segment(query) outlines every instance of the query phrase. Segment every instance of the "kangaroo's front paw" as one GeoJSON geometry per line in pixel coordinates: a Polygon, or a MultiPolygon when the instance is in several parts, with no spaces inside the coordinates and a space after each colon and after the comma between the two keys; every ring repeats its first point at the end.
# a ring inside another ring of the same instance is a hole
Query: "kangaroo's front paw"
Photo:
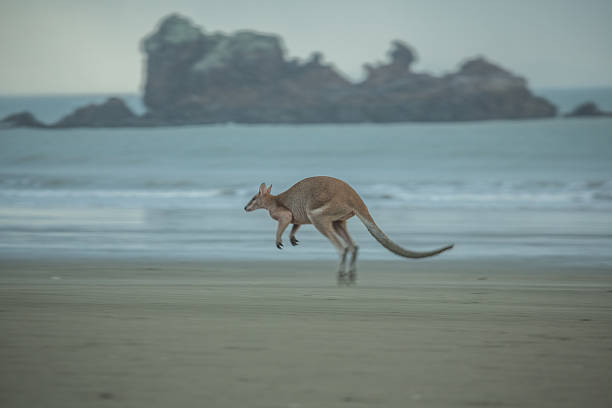
{"type": "Polygon", "coordinates": [[[297,246],[299,242],[295,237],[291,236],[290,239],[290,241],[293,246],[297,246]]]}
{"type": "Polygon", "coordinates": [[[279,249],[282,249],[283,248],[283,244],[282,241],[277,241],[276,243],[276,247],[279,249]]]}

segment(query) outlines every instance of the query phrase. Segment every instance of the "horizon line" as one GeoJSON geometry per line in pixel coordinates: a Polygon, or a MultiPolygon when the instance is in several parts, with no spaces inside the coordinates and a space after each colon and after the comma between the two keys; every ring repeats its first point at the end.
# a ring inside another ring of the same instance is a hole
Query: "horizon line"
{"type": "MultiPolygon", "coordinates": [[[[95,91],[47,91],[33,92],[29,91],[21,92],[8,92],[0,91],[0,97],[36,97],[47,96],[51,97],[56,96],[74,96],[113,95],[134,95],[143,96],[143,91],[129,91],[125,90],[121,91],[95,91]]],[[[582,89],[601,89],[612,88],[612,82],[611,84],[599,85],[569,85],[529,86],[530,90],[559,90],[582,89]]]]}

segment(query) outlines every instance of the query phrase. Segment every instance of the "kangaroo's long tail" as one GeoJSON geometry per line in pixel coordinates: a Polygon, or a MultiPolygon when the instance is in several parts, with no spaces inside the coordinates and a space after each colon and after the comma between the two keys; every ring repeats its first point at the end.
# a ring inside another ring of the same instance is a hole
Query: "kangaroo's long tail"
{"type": "Polygon", "coordinates": [[[408,258],[418,258],[431,257],[454,247],[454,244],[449,245],[432,251],[420,252],[411,251],[404,248],[395,243],[379,228],[367,210],[368,209],[363,209],[360,211],[355,211],[356,215],[363,223],[374,238],[382,245],[390,251],[400,256],[408,258]]]}

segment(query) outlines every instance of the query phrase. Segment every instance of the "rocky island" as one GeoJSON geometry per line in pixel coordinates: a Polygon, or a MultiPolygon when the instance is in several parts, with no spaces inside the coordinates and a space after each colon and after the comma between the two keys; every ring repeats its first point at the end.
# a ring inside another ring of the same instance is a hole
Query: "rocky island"
{"type": "Polygon", "coordinates": [[[612,112],[603,111],[593,102],[585,102],[574,109],[570,112],[563,116],[570,118],[589,117],[612,117],[612,112]]]}
{"type": "Polygon", "coordinates": [[[53,128],[80,127],[157,126],[224,123],[340,123],[434,121],[455,121],[540,118],[556,116],[557,110],[548,100],[533,95],[528,88],[526,80],[482,58],[469,60],[461,65],[457,72],[438,76],[413,71],[412,66],[416,59],[414,51],[404,42],[392,41],[388,62],[375,65],[365,64],[366,78],[355,84],[336,71],[332,65],[324,63],[322,55],[316,52],[306,61],[287,58],[281,37],[250,31],[241,31],[231,34],[205,32],[185,17],[174,14],[163,19],[155,31],[143,40],[142,49],[146,56],[146,74],[143,99],[147,110],[142,116],[135,115],[120,99],[112,98],[100,105],[89,105],[79,109],[54,124],[44,125],[26,112],[16,120],[13,115],[2,120],[5,126],[41,126],[53,128]]]}

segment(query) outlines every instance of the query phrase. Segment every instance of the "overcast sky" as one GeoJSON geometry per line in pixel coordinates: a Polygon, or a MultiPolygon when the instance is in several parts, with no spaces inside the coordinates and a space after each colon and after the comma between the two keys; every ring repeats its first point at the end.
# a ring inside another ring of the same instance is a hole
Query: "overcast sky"
{"type": "Polygon", "coordinates": [[[363,1],[359,0],[315,0],[303,1],[281,0],[177,0],[173,1],[65,0],[0,0],[0,93],[76,93],[139,92],[142,85],[143,56],[139,47],[142,37],[151,32],[162,17],[174,11],[185,15],[208,32],[250,29],[282,35],[289,56],[306,58],[313,51],[322,51],[326,60],[353,79],[361,77],[363,63],[384,60],[391,40],[400,39],[412,45],[420,58],[413,69],[438,74],[454,70],[465,58],[482,55],[527,78],[532,87],[612,86],[612,0],[430,0],[426,1],[394,0],[363,1]]]}

